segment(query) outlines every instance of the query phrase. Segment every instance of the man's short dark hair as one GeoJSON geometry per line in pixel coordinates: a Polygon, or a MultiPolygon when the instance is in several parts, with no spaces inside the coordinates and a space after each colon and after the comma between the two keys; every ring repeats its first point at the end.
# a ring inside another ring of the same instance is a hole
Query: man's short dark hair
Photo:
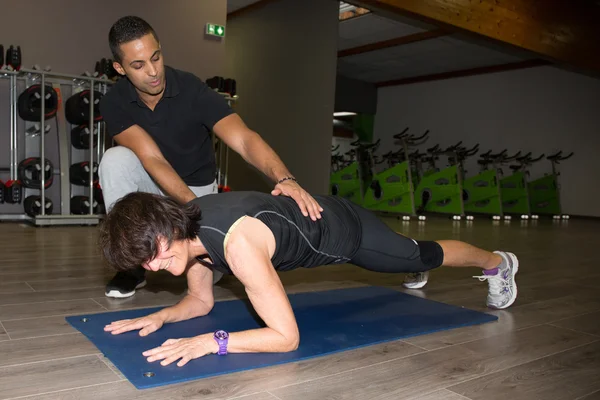
{"type": "Polygon", "coordinates": [[[99,244],[101,252],[109,266],[117,270],[130,270],[138,267],[156,257],[160,249],[159,241],[161,237],[166,239],[169,246],[176,240],[195,239],[198,229],[198,224],[201,219],[201,211],[199,207],[191,203],[183,205],[170,197],[155,194],[140,192],[134,192],[126,195],[115,203],[100,225],[99,234],[99,244]]]}
{"type": "Polygon", "coordinates": [[[136,16],[124,16],[114,23],[109,32],[109,44],[114,60],[120,63],[122,62],[122,54],[120,50],[120,45],[140,38],[148,34],[152,34],[158,43],[159,41],[158,36],[150,24],[141,18],[136,16]]]}

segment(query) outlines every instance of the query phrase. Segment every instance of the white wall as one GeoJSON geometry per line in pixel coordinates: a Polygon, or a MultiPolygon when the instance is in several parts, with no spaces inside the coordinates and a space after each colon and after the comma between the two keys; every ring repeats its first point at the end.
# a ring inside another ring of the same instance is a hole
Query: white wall
{"type": "MultiPolygon", "coordinates": [[[[508,149],[509,153],[532,151],[534,156],[543,153],[547,155],[562,149],[564,154],[573,151],[575,155],[560,165],[562,188],[563,211],[572,215],[600,216],[600,126],[600,80],[568,72],[551,67],[539,67],[523,70],[383,88],[378,89],[378,105],[375,124],[375,139],[382,138],[380,153],[396,147],[391,136],[408,126],[413,133],[419,134],[430,128],[430,140],[421,147],[431,147],[437,143],[443,146],[449,146],[461,140],[468,148],[479,142],[481,152],[508,149]]],[[[542,176],[544,172],[550,171],[550,161],[539,162],[531,172],[532,178],[542,176]]],[[[477,169],[474,158],[467,166],[467,171],[475,173],[477,169]]]]}

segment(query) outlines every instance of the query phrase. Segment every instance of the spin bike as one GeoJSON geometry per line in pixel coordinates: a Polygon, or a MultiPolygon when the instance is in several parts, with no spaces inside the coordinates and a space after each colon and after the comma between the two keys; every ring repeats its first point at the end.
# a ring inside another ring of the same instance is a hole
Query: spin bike
{"type": "Polygon", "coordinates": [[[345,154],[350,158],[338,171],[333,172],[330,179],[330,194],[346,198],[358,205],[364,205],[364,195],[369,182],[372,178],[373,164],[372,152],[380,146],[380,139],[373,143],[360,143],[360,139],[349,144],[354,148],[345,154]]]}
{"type": "Polygon", "coordinates": [[[558,178],[560,174],[557,167],[560,162],[568,159],[573,156],[573,152],[566,156],[562,156],[562,150],[545,158],[551,162],[552,168],[552,173],[548,174],[541,178],[529,182],[528,186],[531,211],[537,214],[548,215],[552,215],[554,219],[569,219],[571,216],[563,214],[560,195],[560,186],[558,178]]]}
{"type": "Polygon", "coordinates": [[[458,164],[449,165],[446,169],[440,170],[435,167],[435,161],[439,155],[447,155],[452,156],[463,142],[461,141],[456,144],[445,149],[440,149],[438,145],[426,150],[430,155],[430,170],[423,172],[414,194],[415,198],[415,204],[418,214],[425,212],[444,214],[450,214],[454,220],[459,220],[465,216],[463,199],[462,178],[458,164]]]}
{"type": "Polygon", "coordinates": [[[393,136],[401,145],[401,149],[397,152],[388,152],[381,157],[388,162],[388,169],[374,175],[368,188],[365,194],[363,206],[371,210],[376,211],[399,214],[403,215],[403,220],[410,220],[410,217],[418,217],[419,220],[424,220],[425,216],[421,215],[417,215],[414,196],[414,186],[411,159],[408,148],[424,143],[428,138],[429,129],[420,136],[411,135],[407,135],[408,127],[404,131],[393,136]]]}
{"type": "Polygon", "coordinates": [[[523,156],[509,157],[504,157],[499,160],[502,165],[510,161],[515,160],[519,163],[508,167],[514,172],[510,176],[502,178],[500,182],[503,212],[505,216],[520,215],[520,219],[538,219],[538,215],[532,213],[530,205],[530,195],[528,187],[528,179],[530,174],[527,168],[533,164],[541,160],[544,156],[543,154],[536,158],[531,157],[531,151],[523,156]]]}
{"type": "Polygon", "coordinates": [[[463,176],[463,195],[465,211],[478,214],[491,215],[493,220],[501,220],[504,216],[502,205],[502,199],[499,181],[500,181],[500,172],[497,166],[498,161],[505,156],[506,150],[496,154],[492,154],[490,150],[485,153],[479,155],[480,159],[477,162],[480,167],[479,174],[469,177],[465,177],[464,162],[466,158],[476,154],[479,145],[469,151],[463,151],[458,154],[460,164],[463,176]]]}

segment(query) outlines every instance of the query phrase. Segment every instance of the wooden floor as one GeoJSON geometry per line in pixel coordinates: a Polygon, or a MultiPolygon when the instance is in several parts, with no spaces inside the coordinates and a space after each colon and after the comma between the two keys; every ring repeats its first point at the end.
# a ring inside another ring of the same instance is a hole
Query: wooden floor
{"type": "MultiPolygon", "coordinates": [[[[481,219],[470,223],[439,219],[424,223],[388,221],[395,228],[417,239],[460,239],[491,250],[501,249],[515,252],[520,259],[519,296],[514,307],[504,311],[485,310],[486,285],[471,277],[481,273],[478,269],[437,270],[424,290],[409,293],[448,303],[488,312],[500,317],[498,322],[437,333],[301,362],[146,390],[136,390],[89,341],[65,322],[64,317],[75,314],[174,304],[182,295],[185,282],[164,274],[152,274],[148,286],[129,299],[115,301],[104,296],[104,283],[113,274],[102,266],[95,249],[96,227],[61,227],[39,228],[7,223],[0,224],[0,398],[65,399],[220,399],[238,398],[246,400],[347,399],[491,400],[496,399],[600,399],[600,296],[599,283],[600,222],[573,219],[566,223],[550,221],[499,223],[481,219]]],[[[312,291],[367,285],[384,285],[400,290],[403,276],[371,273],[348,265],[308,271],[299,270],[281,275],[288,292],[312,291]]],[[[228,277],[216,287],[217,300],[231,299],[244,295],[236,281],[228,277]]]]}

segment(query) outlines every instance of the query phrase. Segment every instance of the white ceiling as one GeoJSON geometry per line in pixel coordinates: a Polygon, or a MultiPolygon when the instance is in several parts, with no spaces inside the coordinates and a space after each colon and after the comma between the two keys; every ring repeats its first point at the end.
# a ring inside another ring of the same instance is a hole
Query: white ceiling
{"type": "MultiPolygon", "coordinates": [[[[373,83],[406,78],[516,62],[531,58],[528,54],[512,52],[508,54],[504,49],[500,50],[489,45],[478,44],[457,35],[440,37],[350,56],[338,58],[338,74],[351,78],[373,83]]],[[[342,50],[435,29],[437,27],[405,19],[401,22],[371,13],[339,22],[338,50],[342,50]]],[[[258,0],[228,0],[228,13],[256,2],[258,0]]],[[[341,3],[341,7],[348,7],[348,3],[341,3]]]]}

